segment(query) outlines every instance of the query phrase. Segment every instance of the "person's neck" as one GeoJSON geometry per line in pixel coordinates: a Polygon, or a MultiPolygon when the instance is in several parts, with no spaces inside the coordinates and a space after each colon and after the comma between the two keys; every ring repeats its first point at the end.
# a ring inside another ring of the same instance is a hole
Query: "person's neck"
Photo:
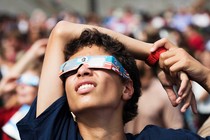
{"type": "Polygon", "coordinates": [[[81,136],[86,140],[93,140],[97,139],[104,140],[114,140],[118,139],[122,140],[126,140],[126,137],[124,133],[124,127],[122,119],[121,113],[122,112],[116,111],[118,110],[112,111],[106,111],[101,109],[97,111],[92,111],[84,113],[81,114],[76,116],[77,121],[81,136]]]}

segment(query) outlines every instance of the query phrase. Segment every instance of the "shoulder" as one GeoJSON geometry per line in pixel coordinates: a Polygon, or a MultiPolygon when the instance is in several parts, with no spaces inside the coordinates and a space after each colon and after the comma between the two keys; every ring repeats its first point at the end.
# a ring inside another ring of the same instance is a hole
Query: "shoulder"
{"type": "MultiPolygon", "coordinates": [[[[190,140],[200,140],[204,139],[202,138],[196,134],[187,130],[181,129],[167,129],[152,125],[149,125],[145,127],[139,134],[135,135],[130,134],[126,134],[128,140],[154,140],[152,139],[159,140],[190,140]]],[[[209,140],[210,140],[210,138],[206,138],[209,140]]]]}
{"type": "Polygon", "coordinates": [[[75,135],[77,134],[75,130],[77,130],[76,128],[77,126],[73,119],[73,118],[69,109],[68,103],[66,97],[67,96],[63,96],[57,100],[50,106],[41,114],[36,118],[36,100],[35,100],[30,109],[30,110],[26,116],[20,121],[17,124],[20,135],[22,139],[30,139],[34,137],[38,139],[67,139],[63,137],[67,137],[69,135],[75,135]],[[36,134],[39,133],[39,135],[36,134]]]}
{"type": "Polygon", "coordinates": [[[41,114],[37,117],[36,116],[37,99],[38,98],[36,98],[31,106],[29,111],[25,117],[19,122],[19,124],[32,122],[35,121],[43,119],[41,118],[50,117],[52,115],[58,114],[58,112],[66,110],[68,113],[69,111],[68,105],[67,101],[66,96],[63,96],[57,100],[50,106],[41,114]]]}

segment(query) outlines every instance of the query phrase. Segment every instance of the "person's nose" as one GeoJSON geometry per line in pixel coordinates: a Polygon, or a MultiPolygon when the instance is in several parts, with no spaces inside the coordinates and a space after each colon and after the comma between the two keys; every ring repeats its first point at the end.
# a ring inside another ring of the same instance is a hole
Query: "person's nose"
{"type": "Polygon", "coordinates": [[[91,76],[92,74],[92,70],[88,68],[88,66],[84,64],[78,68],[77,73],[77,77],[91,76]]]}
{"type": "Polygon", "coordinates": [[[22,83],[19,83],[18,86],[19,89],[24,89],[26,85],[22,83]]]}

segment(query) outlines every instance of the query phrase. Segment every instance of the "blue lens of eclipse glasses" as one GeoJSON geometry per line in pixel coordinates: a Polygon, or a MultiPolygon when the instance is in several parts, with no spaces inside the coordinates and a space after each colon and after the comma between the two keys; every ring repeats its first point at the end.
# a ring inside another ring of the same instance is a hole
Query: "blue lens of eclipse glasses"
{"type": "Polygon", "coordinates": [[[36,88],[39,84],[39,77],[31,74],[24,74],[17,80],[18,84],[23,84],[31,86],[35,86],[36,88]]]}

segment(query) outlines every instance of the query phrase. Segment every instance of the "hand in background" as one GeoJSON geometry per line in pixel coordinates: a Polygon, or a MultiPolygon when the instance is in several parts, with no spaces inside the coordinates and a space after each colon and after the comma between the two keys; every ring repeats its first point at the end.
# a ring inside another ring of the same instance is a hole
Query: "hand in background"
{"type": "MultiPolygon", "coordinates": [[[[176,106],[181,103],[184,105],[181,108],[181,112],[185,112],[188,107],[191,106],[193,111],[193,112],[197,113],[196,103],[194,95],[191,89],[191,82],[188,76],[188,72],[182,67],[179,68],[175,67],[177,69],[172,69],[173,62],[174,58],[173,58],[175,54],[179,59],[179,60],[183,62],[183,55],[178,52],[174,52],[174,50],[182,49],[176,46],[166,39],[161,39],[154,43],[154,45],[151,50],[151,52],[155,51],[157,48],[161,47],[165,47],[168,51],[165,52],[160,55],[159,63],[159,67],[163,70],[159,72],[158,75],[160,81],[167,92],[169,98],[173,106],[176,106]],[[177,94],[174,88],[174,86],[177,87],[177,94]],[[173,54],[168,54],[169,52],[173,52],[173,54]],[[171,60],[169,63],[169,59],[171,60]],[[172,58],[173,60],[170,59],[172,58]]],[[[186,60],[188,59],[190,58],[186,58],[186,60]]]]}

